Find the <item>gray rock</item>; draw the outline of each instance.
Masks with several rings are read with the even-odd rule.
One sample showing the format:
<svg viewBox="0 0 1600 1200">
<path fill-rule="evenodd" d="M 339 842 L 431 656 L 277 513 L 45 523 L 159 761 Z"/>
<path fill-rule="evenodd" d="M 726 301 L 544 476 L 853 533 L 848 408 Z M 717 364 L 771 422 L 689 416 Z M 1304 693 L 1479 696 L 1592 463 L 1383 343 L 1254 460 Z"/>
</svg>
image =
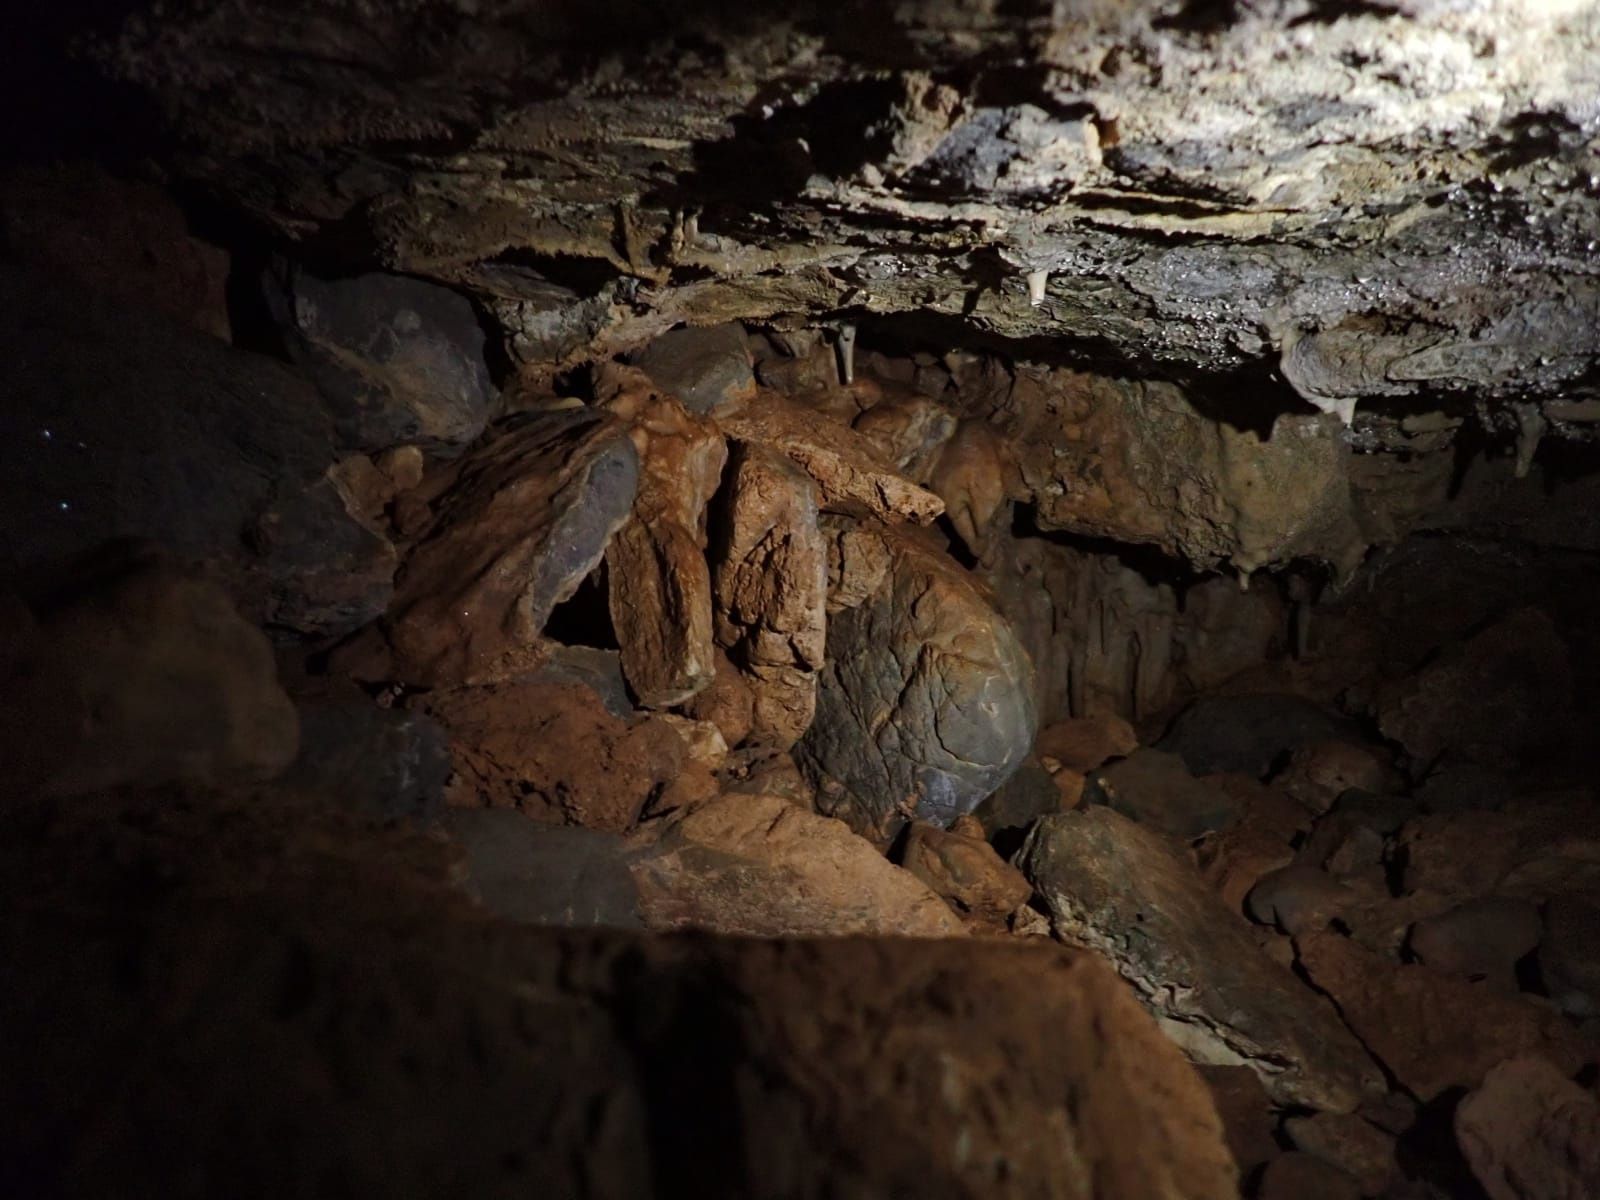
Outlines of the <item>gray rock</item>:
<svg viewBox="0 0 1600 1200">
<path fill-rule="evenodd" d="M 637 893 L 628 864 L 633 856 L 621 835 L 581 827 L 544 824 L 512 809 L 449 809 L 444 824 L 466 853 L 465 890 L 492 912 L 510 920 L 538 925 L 641 928 Z"/>
<path fill-rule="evenodd" d="M 580 646 L 561 646 L 532 676 L 535 680 L 559 683 L 570 682 L 582 684 L 594 692 L 611 715 L 626 718 L 632 717 L 635 711 L 621 670 L 620 655 L 617 651 Z"/>
<path fill-rule="evenodd" d="M 877 837 L 889 837 L 910 817 L 943 827 L 981 802 L 1023 763 L 1037 732 L 1031 663 L 1004 619 L 994 610 L 981 586 L 934 545 L 909 532 L 882 527 L 877 534 L 888 552 L 888 570 L 860 604 L 830 615 L 826 657 L 813 725 L 796 748 L 796 758 L 818 783 L 818 807 Z"/>
<path fill-rule="evenodd" d="M 667 331 L 634 356 L 632 361 L 661 388 L 676 397 L 687 408 L 698 414 L 714 413 L 750 397 L 755 387 L 751 356 L 742 325 L 735 322 L 704 328 L 691 326 Z"/>
<path fill-rule="evenodd" d="M 1189 839 L 1231 827 L 1239 820 L 1239 800 L 1216 784 L 1192 776 L 1179 756 L 1163 751 L 1145 748 L 1087 777 L 1085 792 L 1086 802 L 1103 804 L 1128 817 L 1174 837 Z"/>
<path fill-rule="evenodd" d="M 485 336 L 470 302 L 461 294 L 423 280 L 378 273 L 337 280 L 322 279 L 301 268 L 279 261 L 263 283 L 268 310 L 280 325 L 290 357 L 303 366 L 328 402 L 343 444 L 352 449 L 375 450 L 399 443 L 427 443 L 439 449 L 463 445 L 481 433 L 496 393 L 484 359 Z"/>
<path fill-rule="evenodd" d="M 393 708 L 386 709 L 361 699 L 317 701 L 300 705 L 301 737 L 299 757 L 280 782 L 284 787 L 310 794 L 345 812 L 383 821 L 406 819 L 430 822 L 443 811 L 445 785 L 452 769 L 446 732 L 427 715 Z"/>
<path fill-rule="evenodd" d="M 22 575 L 88 551 L 111 537 L 154 540 L 184 559 L 208 559 L 246 616 L 261 623 L 320 636 L 343 634 L 379 615 L 391 595 L 395 556 L 387 540 L 354 521 L 325 475 L 337 455 L 332 423 L 317 392 L 282 364 L 236 349 L 154 312 L 124 308 L 67 290 L 50 279 L 10 269 L 0 272 L 0 351 L 8 364 L 6 403 L 0 407 L 0 443 L 7 447 L 7 467 L 0 475 L 5 558 Z"/>
<path fill-rule="evenodd" d="M 1016 859 L 1046 906 L 1058 937 L 1095 949 L 1111 960 L 1173 1037 L 1198 1062 L 1250 1065 L 1278 1104 L 1351 1112 L 1366 1094 L 1384 1090 L 1375 1066 L 1329 1005 L 1261 951 L 1248 930 L 1163 837 L 1101 806 L 1041 818 Z"/>
<path fill-rule="evenodd" d="M 991 839 L 1011 837 L 1019 840 L 1027 828 L 1039 817 L 1060 811 L 1062 806 L 1061 792 L 1049 773 L 1037 766 L 1024 765 L 972 811 Z"/>
<path fill-rule="evenodd" d="M 1260 777 L 1267 774 L 1300 747 L 1321 741 L 1355 739 L 1355 725 L 1300 697 L 1274 694 L 1205 696 L 1189 705 L 1155 747 L 1181 756 L 1195 775 L 1240 771 Z"/>
</svg>

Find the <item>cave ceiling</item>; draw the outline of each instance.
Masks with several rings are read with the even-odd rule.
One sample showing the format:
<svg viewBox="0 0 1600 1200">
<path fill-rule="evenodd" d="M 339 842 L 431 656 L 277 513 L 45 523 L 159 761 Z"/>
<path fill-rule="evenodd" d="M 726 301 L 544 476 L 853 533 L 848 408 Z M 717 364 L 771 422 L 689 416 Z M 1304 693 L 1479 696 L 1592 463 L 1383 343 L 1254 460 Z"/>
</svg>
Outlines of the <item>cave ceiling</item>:
<svg viewBox="0 0 1600 1200">
<path fill-rule="evenodd" d="M 86 61 L 154 102 L 173 137 L 161 157 L 176 177 L 327 258 L 435 278 L 469 290 L 501 327 L 511 359 L 550 370 L 634 347 L 676 323 L 857 321 L 916 314 L 927 337 L 1009 340 L 1019 353 L 1074 353 L 1136 363 L 1151 373 L 1280 379 L 1286 405 L 1303 400 L 1348 417 L 1352 406 L 1557 401 L 1556 432 L 1583 430 L 1600 346 L 1600 6 L 1585 0 L 1159 0 L 919 0 L 766 4 L 412 0 L 408 3 L 230 0 L 145 6 L 79 39 Z"/>
</svg>

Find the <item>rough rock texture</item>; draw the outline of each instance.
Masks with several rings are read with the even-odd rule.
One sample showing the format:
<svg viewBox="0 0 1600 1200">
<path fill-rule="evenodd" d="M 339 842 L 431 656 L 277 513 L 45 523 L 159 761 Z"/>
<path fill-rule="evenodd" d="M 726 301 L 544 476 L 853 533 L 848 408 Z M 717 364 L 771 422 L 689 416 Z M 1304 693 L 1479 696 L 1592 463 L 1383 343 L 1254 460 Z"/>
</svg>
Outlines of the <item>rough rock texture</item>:
<svg viewBox="0 0 1600 1200">
<path fill-rule="evenodd" d="M 730 440 L 762 447 L 790 458 L 817 482 L 822 508 L 849 513 L 864 510 L 882 517 L 928 523 L 944 511 L 940 497 L 911 482 L 886 461 L 880 461 L 869 442 L 832 418 L 773 393 L 765 393 L 737 411 L 719 417 L 719 424 Z"/>
<path fill-rule="evenodd" d="M 719 649 L 715 655 L 712 681 L 683 707 L 685 714 L 693 719 L 709 722 L 719 730 L 727 747 L 736 748 L 744 742 L 753 728 L 753 697 L 751 683 Z"/>
<path fill-rule="evenodd" d="M 932 544 L 912 533 L 866 526 L 857 531 L 877 541 L 888 568 L 860 603 L 829 616 L 826 662 L 818 695 L 816 719 L 795 753 L 818 782 L 818 807 L 881 839 L 912 818 L 943 827 L 978 804 L 1013 773 L 1027 755 L 1037 732 L 1031 662 L 978 583 Z"/>
<path fill-rule="evenodd" d="M 1395 1138 L 1360 1115 L 1318 1113 L 1291 1117 L 1284 1122 L 1285 1133 L 1296 1149 L 1313 1156 L 1345 1172 L 1360 1184 L 1361 1195 L 1380 1195 L 1397 1168 Z"/>
<path fill-rule="evenodd" d="M 7 267 L 0 275 L 0 348 L 10 366 L 0 418 L 0 438 L 9 450 L 0 485 L 9 573 L 27 573 L 90 550 L 109 537 L 151 538 L 185 559 L 208 559 L 250 619 L 306 633 L 342 634 L 374 618 L 389 601 L 396 559 L 390 544 L 352 519 L 326 473 L 337 457 L 332 424 L 316 392 L 281 364 L 234 348 L 144 306 L 128 307 L 67 289 L 49 278 Z"/>
<path fill-rule="evenodd" d="M 983 836 L 983 829 L 969 816 L 949 832 L 917 822 L 908 827 L 899 855 L 901 866 L 929 886 L 957 912 L 979 926 L 1002 927 L 1006 918 L 1029 899 L 1033 888 L 1016 868 L 1003 861 Z M 969 821 L 975 828 L 960 828 Z"/>
<path fill-rule="evenodd" d="M 1140 745 L 1136 733 L 1126 720 L 1110 713 L 1097 717 L 1071 718 L 1051 724 L 1040 730 L 1035 745 L 1036 753 L 1042 758 L 1052 758 L 1062 766 L 1082 773 L 1092 771 L 1114 758 L 1126 757 Z"/>
<path fill-rule="evenodd" d="M 580 684 L 535 679 L 436 691 L 420 696 L 421 707 L 449 731 L 455 773 L 447 796 L 452 804 L 519 808 L 537 819 L 614 831 L 631 829 L 645 807 L 681 772 L 687 752 L 675 730 L 657 720 L 633 721 L 607 713 L 596 693 Z"/>
<path fill-rule="evenodd" d="M 726 502 L 716 521 L 713 542 L 716 638 L 746 677 L 751 705 L 748 736 L 783 750 L 793 745 L 811 724 L 816 702 L 816 678 L 825 654 L 827 579 L 826 545 L 818 523 L 817 489 L 811 478 L 783 456 L 760 446 L 742 444 L 734 449 L 727 475 Z"/>
<path fill-rule="evenodd" d="M 435 485 L 431 524 L 406 561 L 386 623 L 400 679 L 439 685 L 490 678 L 532 651 L 554 607 L 574 593 L 586 575 L 599 564 L 608 540 L 629 516 L 639 476 L 638 455 L 620 420 L 586 412 L 560 412 L 529 417 L 461 460 Z"/>
<path fill-rule="evenodd" d="M 300 706 L 300 754 L 279 785 L 312 796 L 323 797 L 356 816 L 380 820 L 432 820 L 440 816 L 452 767 L 447 735 L 437 723 L 422 714 L 394 708 L 381 708 L 362 697 L 304 702 Z"/>
<path fill-rule="evenodd" d="M 639 481 L 631 518 L 616 532 L 605 552 L 611 622 L 621 649 L 622 670 L 642 706 L 665 709 L 683 703 L 709 684 L 715 671 L 711 579 L 705 556 L 706 506 L 719 485 L 728 452 L 714 424 L 692 416 L 677 400 L 638 392 L 617 396 L 607 405 L 611 412 L 632 421 L 632 435 L 639 458 Z"/>
<path fill-rule="evenodd" d="M 7 606 L 0 672 L 5 677 L 0 708 L 7 793 L 19 797 L 35 786 L 51 794 L 70 795 L 124 785 L 152 785 L 176 780 L 221 783 L 271 779 L 293 763 L 299 746 L 299 717 L 279 683 L 270 647 L 260 631 L 241 617 L 221 588 L 166 561 L 147 547 L 114 546 L 63 569 L 31 611 L 13 597 Z"/>
<path fill-rule="evenodd" d="M 1488 1072 L 1480 1086 L 1463 1100 L 1455 1112 L 1455 1131 L 1461 1150 L 1490 1200 L 1578 1200 L 1600 1193 L 1600 1102 L 1539 1056 L 1509 1059 Z"/>
<path fill-rule="evenodd" d="M 696 414 L 721 413 L 753 398 L 756 388 L 750 352 L 743 329 L 736 322 L 709 328 L 684 327 L 662 334 L 631 359 L 656 385 Z"/>
<path fill-rule="evenodd" d="M 1482 987 L 1419 966 L 1388 963 L 1335 932 L 1315 932 L 1296 938 L 1297 958 L 1315 986 L 1332 998 L 1346 1022 L 1402 1085 L 1425 1102 L 1452 1087 L 1476 1087 L 1495 1064 L 1520 1053 L 1544 1054 L 1572 1073 L 1596 1054 L 1560 1014 L 1522 999 L 1500 996 Z"/>
<path fill-rule="evenodd" d="M 813 1198 L 829 1196 L 1031 1197 L 1043 1192 L 1073 1200 L 1232 1200 L 1237 1180 L 1203 1084 L 1093 956 L 1051 945 L 848 939 L 766 942 L 517 928 L 470 911 L 445 882 L 439 843 L 396 833 L 358 841 L 325 814 L 243 802 L 223 811 L 161 797 L 73 808 L 0 836 L 0 948 L 16 979 L 0 993 L 0 1021 L 31 1036 L 0 1042 L 0 1094 L 16 1117 L 0 1129 L 6 1176 L 36 1195 L 282 1196 L 333 1179 L 359 1195 L 586 1195 L 611 1200 L 703 1194 Z"/>
<path fill-rule="evenodd" d="M 1340 1024 L 1331 1007 L 1259 950 L 1241 918 L 1228 911 L 1162 837 L 1103 807 L 1042 818 L 1034 827 L 1017 860 L 1047 908 L 1058 937 L 1096 950 L 1111 960 L 1169 1032 L 1199 1062 L 1248 1065 L 1256 1070 L 1277 1102 L 1340 1112 L 1353 1110 L 1368 1093 L 1382 1090 L 1378 1074 L 1359 1043 Z"/>
<path fill-rule="evenodd" d="M 839 821 L 800 810 L 778 796 L 738 794 L 721 797 L 681 812 L 663 832 L 646 831 L 656 844 L 633 867 L 645 925 L 660 930 L 699 928 L 721 933 L 767 937 L 870 934 L 940 938 L 964 935 L 966 928 L 939 896 L 913 873 L 893 865 Z"/>
<path fill-rule="evenodd" d="M 278 263 L 263 282 L 267 307 L 279 324 L 290 359 L 302 365 L 326 399 L 342 442 L 355 449 L 374 450 L 400 443 L 422 442 L 445 448 L 462 446 L 480 434 L 496 394 L 484 359 L 485 336 L 470 302 L 458 293 L 421 280 L 382 274 L 367 274 L 348 279 L 324 279 L 287 263 Z"/>
<path fill-rule="evenodd" d="M 1174 837 L 1187 840 L 1232 827 L 1239 819 L 1238 802 L 1219 784 L 1192 776 L 1180 756 L 1144 747 L 1106 768 L 1089 774 L 1086 795 L 1088 802 L 1103 804 L 1129 818 Z"/>
<path fill-rule="evenodd" d="M 1271 694 L 1207 696 L 1186 708 L 1156 747 L 1180 755 L 1194 774 L 1205 775 L 1221 772 L 1243 772 L 1262 778 L 1302 747 L 1355 733 L 1353 725 L 1330 714 L 1326 709 L 1301 697 Z"/>
</svg>

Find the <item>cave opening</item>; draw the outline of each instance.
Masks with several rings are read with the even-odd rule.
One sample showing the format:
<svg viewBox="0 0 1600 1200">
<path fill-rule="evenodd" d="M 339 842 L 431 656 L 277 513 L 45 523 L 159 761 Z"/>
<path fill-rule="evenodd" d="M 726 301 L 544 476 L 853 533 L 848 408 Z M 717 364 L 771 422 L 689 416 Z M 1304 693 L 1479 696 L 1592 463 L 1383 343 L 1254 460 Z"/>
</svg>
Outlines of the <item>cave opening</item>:
<svg viewBox="0 0 1600 1200">
<path fill-rule="evenodd" d="M 8 1195 L 1068 1196 L 1078 1200 L 1564 1200 L 1600 1194 L 1600 631 L 1600 3 L 1061 2 L 686 4 L 87 0 L 19 23 L 0 158 L 0 607 L 0 962 L 1 1191 Z"/>
</svg>

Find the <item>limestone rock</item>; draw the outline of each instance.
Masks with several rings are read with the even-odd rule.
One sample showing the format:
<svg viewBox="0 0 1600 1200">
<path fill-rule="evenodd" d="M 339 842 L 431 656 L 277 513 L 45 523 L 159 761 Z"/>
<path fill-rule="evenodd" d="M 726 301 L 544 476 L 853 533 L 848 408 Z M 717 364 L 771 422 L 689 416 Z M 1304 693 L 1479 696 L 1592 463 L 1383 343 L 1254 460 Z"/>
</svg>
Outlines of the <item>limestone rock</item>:
<svg viewBox="0 0 1600 1200">
<path fill-rule="evenodd" d="M 1000 786 L 1025 760 L 1037 732 L 1031 663 L 976 581 L 930 543 L 910 533 L 886 527 L 876 531 L 890 564 L 876 590 L 858 606 L 834 613 L 828 621 L 827 658 L 818 695 L 816 719 L 796 750 L 797 757 L 818 782 L 820 807 L 885 840 L 909 818 L 945 827 Z"/>
<path fill-rule="evenodd" d="M 178 780 L 224 785 L 275 778 L 292 764 L 299 746 L 299 720 L 280 684 L 270 645 L 260 631 L 241 617 L 223 590 L 145 546 L 114 545 L 61 569 L 33 614 L 19 606 L 9 616 L 0 668 L 5 671 L 3 756 L 8 784 L 20 797 L 34 784 L 49 794 L 72 795 L 126 785 L 149 785 Z"/>
<path fill-rule="evenodd" d="M 1324 871 L 1308 864 L 1294 864 L 1269 873 L 1260 879 L 1247 896 L 1246 908 L 1252 918 L 1265 924 L 1272 924 L 1284 933 L 1295 934 L 1324 928 L 1356 902 L 1355 894 Z"/>
<path fill-rule="evenodd" d="M 1102 714 L 1097 716 L 1070 718 L 1053 723 L 1041 729 L 1035 743 L 1035 751 L 1041 757 L 1053 758 L 1063 766 L 1081 773 L 1093 771 L 1110 760 L 1127 756 L 1139 747 L 1138 738 L 1128 721 L 1114 714 Z"/>
<path fill-rule="evenodd" d="M 913 392 L 889 394 L 859 416 L 851 424 L 878 456 L 910 480 L 925 485 L 943 448 L 956 431 L 958 419 L 949 409 L 928 397 Z"/>
<path fill-rule="evenodd" d="M 1232 827 L 1239 819 L 1238 804 L 1226 790 L 1206 780 L 1194 778 L 1178 755 L 1143 747 L 1110 766 L 1089 774 L 1086 795 L 1090 803 L 1104 804 L 1123 815 L 1173 837 L 1187 840 Z"/>
<path fill-rule="evenodd" d="M 905 519 L 919 523 L 929 523 L 944 510 L 939 497 L 915 484 L 877 456 L 866 439 L 841 423 L 773 393 L 765 393 L 736 412 L 719 416 L 719 424 L 730 440 L 762 447 L 789 458 L 817 482 L 821 506 L 831 511 L 865 511 L 889 519 Z"/>
<path fill-rule="evenodd" d="M 706 506 L 719 485 L 728 452 L 712 422 L 694 416 L 677 400 L 632 387 L 609 400 L 607 410 L 631 423 L 631 435 L 639 456 L 640 474 L 632 518 L 616 533 L 607 549 L 608 599 L 613 627 L 622 650 L 622 669 L 641 705 L 654 709 L 679 705 L 709 684 L 715 669 L 710 574 L 705 559 Z"/>
<path fill-rule="evenodd" d="M 1315 986 L 1332 998 L 1352 1030 L 1404 1087 L 1426 1102 L 1452 1087 L 1476 1087 L 1494 1064 L 1521 1053 L 1539 1053 L 1574 1073 L 1592 1054 L 1561 1014 L 1422 967 L 1385 962 L 1335 932 L 1312 932 L 1296 939 L 1298 959 Z"/>
<path fill-rule="evenodd" d="M 133 537 L 154 540 L 181 559 L 205 559 L 245 616 L 256 622 L 320 636 L 344 635 L 380 614 L 390 599 L 396 557 L 389 543 L 352 520 L 326 473 L 337 457 L 332 425 L 319 395 L 280 363 L 243 351 L 173 321 L 150 306 L 128 307 L 72 291 L 53 279 L 10 268 L 0 274 L 0 347 L 11 364 L 0 436 L 14 451 L 0 479 L 0 509 L 8 514 L 7 545 L 12 567 L 25 575 L 90 551 L 109 538 Z"/>
<path fill-rule="evenodd" d="M 1571 709 L 1573 684 L 1568 649 L 1548 617 L 1537 609 L 1523 608 L 1446 652 L 1416 675 L 1390 685 L 1378 696 L 1377 715 L 1382 733 L 1400 743 L 1420 766 L 1433 763 L 1447 750 L 1492 767 L 1513 768 L 1563 740 L 1565 714 Z"/>
<path fill-rule="evenodd" d="M 909 826 L 900 855 L 900 864 L 939 895 L 952 909 L 978 926 L 1003 928 L 1005 919 L 1032 895 L 1031 885 L 1014 867 L 1003 861 L 982 835 L 981 825 L 975 831 L 977 836 L 959 830 L 945 831 L 918 822 Z"/>
<path fill-rule="evenodd" d="M 346 279 L 324 279 L 285 261 L 270 270 L 262 287 L 268 308 L 281 327 L 290 356 L 307 370 L 330 405 L 342 442 L 353 449 L 374 450 L 401 443 L 424 442 L 447 448 L 462 446 L 482 433 L 495 393 L 484 358 L 485 336 L 470 302 L 461 294 L 416 278 L 373 273 Z"/>
<path fill-rule="evenodd" d="M 1219 772 L 1243 772 L 1262 778 L 1301 747 L 1342 737 L 1353 731 L 1353 726 L 1310 701 L 1296 696 L 1265 693 L 1209 696 L 1189 704 L 1155 748 L 1181 755 L 1194 775 L 1207 775 Z"/>
<path fill-rule="evenodd" d="M 1587 790 L 1521 797 L 1504 811 L 1471 810 L 1423 815 L 1406 823 L 1396 839 L 1407 890 L 1432 892 L 1462 900 L 1498 893 L 1540 902 L 1559 895 L 1600 895 L 1600 810 Z"/>
<path fill-rule="evenodd" d="M 1015 846 L 1032 822 L 1041 816 L 1064 810 L 1067 806 L 1053 776 L 1038 766 L 1025 762 L 1016 772 L 978 805 L 971 814 L 978 820 L 991 838 L 999 838 L 1006 846 Z"/>
<path fill-rule="evenodd" d="M 1510 1059 L 1489 1070 L 1478 1088 L 1462 1100 L 1455 1113 L 1455 1133 L 1462 1152 L 1490 1200 L 1578 1200 L 1600 1194 L 1600 1102 L 1543 1058 L 1531 1056 Z"/>
<path fill-rule="evenodd" d="M 683 770 L 687 753 L 677 732 L 656 718 L 631 721 L 608 713 L 595 693 L 582 685 L 533 679 L 433 691 L 420 697 L 422 709 L 441 723 L 450 735 L 454 774 L 447 797 L 452 805 L 519 808 L 536 819 L 618 832 L 631 828 L 644 810 Z"/>
<path fill-rule="evenodd" d="M 930 485 L 942 501 L 951 525 L 969 552 L 977 558 L 989 558 L 998 532 L 997 523 L 1009 516 L 1008 501 L 1026 494 L 1017 479 L 1013 451 L 1009 442 L 987 421 L 969 420 L 962 423 L 941 450 L 932 467 Z"/>
<path fill-rule="evenodd" d="M 434 685 L 490 678 L 533 648 L 554 606 L 569 597 L 600 561 L 609 538 L 629 517 L 638 481 L 638 455 L 619 420 L 585 412 L 560 412 L 524 419 L 459 461 L 438 484 L 431 524 L 405 563 L 386 624 L 401 679 Z"/>
<path fill-rule="evenodd" d="M 749 347 L 742 327 L 736 322 L 710 327 L 684 327 L 661 334 L 630 360 L 658 386 L 695 414 L 719 414 L 753 398 L 756 386 Z"/>
<path fill-rule="evenodd" d="M 811 479 L 785 458 L 760 446 L 742 445 L 734 449 L 728 474 L 726 510 L 720 514 L 713 541 L 716 638 L 743 671 L 751 692 L 751 738 L 786 750 L 812 723 L 816 700 L 816 675 L 823 662 L 826 633 L 826 549 L 818 523 L 816 488 Z"/>
<path fill-rule="evenodd" d="M 441 815 L 451 764 L 447 736 L 438 724 L 422 714 L 396 708 L 381 708 L 362 697 L 304 702 L 300 706 L 300 753 L 292 767 L 279 781 L 279 786 L 335 805 L 338 809 L 367 819 L 433 821 Z"/>
<path fill-rule="evenodd" d="M 688 759 L 712 770 L 719 768 L 728 757 L 729 749 L 720 729 L 714 724 L 708 721 L 697 720 L 674 713 L 661 713 L 653 718 L 676 731 L 683 742 Z"/>
<path fill-rule="evenodd" d="M 1043 818 L 1035 825 L 1017 860 L 1049 911 L 1056 935 L 1094 949 L 1110 959 L 1168 1031 L 1196 1061 L 1250 1065 L 1277 1102 L 1340 1112 L 1354 1110 L 1365 1095 L 1382 1089 L 1379 1076 L 1360 1044 L 1343 1027 L 1326 1001 L 1307 990 L 1294 976 L 1261 953 L 1244 922 L 1228 910 L 1162 837 L 1109 810 L 1097 807 Z"/>
<path fill-rule="evenodd" d="M 633 865 L 645 924 L 654 929 L 700 928 L 727 934 L 767 937 L 869 934 L 932 937 L 962 936 L 966 929 L 946 904 L 916 876 L 890 863 L 840 822 L 795 808 L 778 796 L 726 795 L 682 812 L 658 835 L 652 850 Z"/>
<path fill-rule="evenodd" d="M 1326 811 L 1346 792 L 1356 790 L 1376 795 L 1385 794 L 1397 781 L 1394 772 L 1377 749 L 1346 740 L 1330 740 L 1305 744 L 1294 750 L 1284 771 L 1273 779 L 1291 796 L 1314 811 Z"/>
<path fill-rule="evenodd" d="M 752 685 L 719 648 L 715 655 L 712 681 L 684 706 L 683 712 L 691 718 L 712 723 L 721 732 L 726 746 L 736 748 L 746 740 L 753 728 L 753 698 Z"/>
<path fill-rule="evenodd" d="M 1247 897 L 1259 881 L 1291 863 L 1295 857 L 1288 841 L 1256 827 L 1246 818 L 1230 830 L 1204 838 L 1195 848 L 1196 862 L 1206 883 L 1214 889 L 1230 911 L 1243 913 Z"/>
</svg>

